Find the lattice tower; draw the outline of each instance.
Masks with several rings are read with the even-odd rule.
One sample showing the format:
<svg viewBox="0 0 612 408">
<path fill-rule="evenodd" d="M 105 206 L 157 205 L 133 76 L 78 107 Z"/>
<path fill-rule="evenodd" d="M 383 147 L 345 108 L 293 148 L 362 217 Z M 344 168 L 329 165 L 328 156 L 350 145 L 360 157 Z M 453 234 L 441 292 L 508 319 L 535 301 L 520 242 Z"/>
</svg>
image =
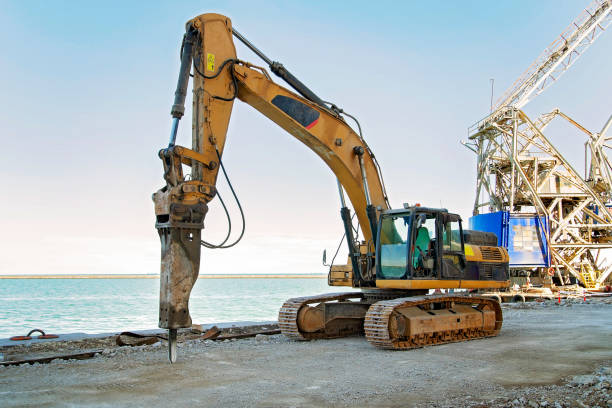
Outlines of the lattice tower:
<svg viewBox="0 0 612 408">
<path fill-rule="evenodd" d="M 591 132 L 557 109 L 532 121 L 521 109 L 528 102 L 559 78 L 584 52 L 612 22 L 612 0 L 594 0 L 572 23 L 536 60 L 501 97 L 490 115 L 471 126 L 468 131 L 469 141 L 463 144 L 477 154 L 477 187 L 473 214 L 478 215 L 484 207 L 489 211 L 509 211 L 513 213 L 532 213 L 548 219 L 550 227 L 545 239 L 551 256 L 551 270 L 542 272 L 554 272 L 564 283 L 571 274 L 588 286 L 600 286 L 612 271 L 612 267 L 602 268 L 599 264 L 599 254 L 602 249 L 612 248 L 612 217 L 606 206 L 612 195 L 612 167 L 605 152 L 612 137 L 605 136 L 610 124 L 610 119 L 599 133 Z M 585 175 L 581 175 L 561 154 L 543 133 L 554 118 L 564 118 L 588 136 L 585 145 Z M 590 154 L 590 164 L 586 161 Z"/>
</svg>

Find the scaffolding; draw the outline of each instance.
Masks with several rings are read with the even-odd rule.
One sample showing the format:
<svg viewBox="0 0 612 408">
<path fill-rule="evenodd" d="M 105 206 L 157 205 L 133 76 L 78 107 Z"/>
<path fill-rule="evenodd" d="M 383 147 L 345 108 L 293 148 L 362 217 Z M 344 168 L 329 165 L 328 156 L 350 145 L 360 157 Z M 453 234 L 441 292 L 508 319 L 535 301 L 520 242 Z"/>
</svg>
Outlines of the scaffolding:
<svg viewBox="0 0 612 408">
<path fill-rule="evenodd" d="M 495 105 L 491 114 L 468 128 L 468 141 L 463 144 L 477 155 L 477 173 L 476 194 L 473 215 L 483 212 L 508 211 L 513 214 L 533 214 L 539 219 L 544 216 L 548 221 L 545 231 L 546 245 L 550 258 L 549 268 L 539 268 L 536 272 L 543 276 L 554 274 L 565 284 L 571 275 L 591 289 L 601 286 L 612 271 L 612 266 L 602 267 L 600 258 L 601 250 L 612 249 L 612 214 L 607 207 L 612 197 L 612 167 L 606 151 L 611 148 L 612 136 L 606 136 L 612 122 L 612 115 L 600 132 L 591 132 L 557 108 L 532 120 L 521 110 L 525 105 L 546 88 L 559 79 L 612 22 L 612 0 L 594 0 L 535 61 L 502 96 Z M 585 170 L 583 176 L 569 163 L 544 134 L 547 127 L 556 118 L 564 119 L 586 136 L 585 148 Z"/>
</svg>

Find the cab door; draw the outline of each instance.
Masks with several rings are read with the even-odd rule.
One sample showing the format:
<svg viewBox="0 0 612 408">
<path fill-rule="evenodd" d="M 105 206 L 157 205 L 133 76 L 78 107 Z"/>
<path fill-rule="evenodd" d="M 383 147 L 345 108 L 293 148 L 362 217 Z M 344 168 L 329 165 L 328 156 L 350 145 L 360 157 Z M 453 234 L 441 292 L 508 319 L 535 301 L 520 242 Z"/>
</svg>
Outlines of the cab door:
<svg viewBox="0 0 612 408">
<path fill-rule="evenodd" d="M 416 213 L 414 219 L 411 233 L 408 268 L 409 272 L 409 277 L 413 279 L 439 279 L 439 273 L 439 239 L 438 212 L 422 210 Z"/>
<path fill-rule="evenodd" d="M 466 263 L 464 251 L 464 246 L 461 219 L 457 214 L 441 213 L 438 218 L 439 235 L 441 238 L 440 242 L 441 252 L 441 279 L 459 279 L 463 278 Z"/>
</svg>

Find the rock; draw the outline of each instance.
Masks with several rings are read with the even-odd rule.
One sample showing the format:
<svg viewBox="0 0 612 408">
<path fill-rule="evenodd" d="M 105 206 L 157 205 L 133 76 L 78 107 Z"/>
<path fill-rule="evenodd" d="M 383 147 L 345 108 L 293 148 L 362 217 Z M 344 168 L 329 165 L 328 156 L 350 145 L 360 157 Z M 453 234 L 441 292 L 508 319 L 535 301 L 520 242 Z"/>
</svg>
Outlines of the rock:
<svg viewBox="0 0 612 408">
<path fill-rule="evenodd" d="M 588 408 L 588 406 L 584 404 L 581 400 L 575 400 L 576 405 L 580 408 Z"/>
<path fill-rule="evenodd" d="M 598 371 L 600 374 L 608 376 L 612 375 L 612 368 L 608 367 L 601 367 Z"/>
<path fill-rule="evenodd" d="M 579 376 L 574 376 L 572 380 L 571 379 L 571 384 L 583 386 L 587 385 L 591 385 L 595 384 L 596 380 L 595 376 L 593 375 L 577 375 Z"/>
<path fill-rule="evenodd" d="M 529 401 L 527 405 L 532 408 L 538 408 L 539 406 L 539 404 L 537 402 L 533 401 Z"/>
<path fill-rule="evenodd" d="M 606 404 L 608 408 L 612 408 L 612 399 L 610 399 L 606 401 Z"/>
<path fill-rule="evenodd" d="M 268 336 L 262 334 L 258 334 L 255 336 L 255 340 L 258 342 L 261 342 L 268 341 Z"/>
<path fill-rule="evenodd" d="M 554 406 L 556 408 L 562 408 L 562 406 L 559 402 L 555 401 Z"/>
<path fill-rule="evenodd" d="M 539 405 L 542 407 L 547 407 L 548 405 L 548 401 L 544 400 L 542 401 L 541 401 Z"/>
</svg>

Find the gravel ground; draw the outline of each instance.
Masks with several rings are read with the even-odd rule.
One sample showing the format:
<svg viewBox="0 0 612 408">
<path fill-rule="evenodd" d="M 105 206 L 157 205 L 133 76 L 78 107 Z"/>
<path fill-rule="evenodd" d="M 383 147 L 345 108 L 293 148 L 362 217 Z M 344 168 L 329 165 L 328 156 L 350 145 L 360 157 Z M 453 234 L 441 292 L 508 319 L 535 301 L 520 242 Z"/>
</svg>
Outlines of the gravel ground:
<svg viewBox="0 0 612 408">
<path fill-rule="evenodd" d="M 147 346 L 118 348 L 102 342 L 98 344 L 106 347 L 101 355 L 89 360 L 54 361 L 50 363 L 0 368 L 0 406 L 9 407 L 33 406 L 39 407 L 104 406 L 155 407 L 177 406 L 282 407 L 374 406 L 385 407 L 612 407 L 612 337 L 611 300 L 584 302 L 567 300 L 561 307 L 552 302 L 504 305 L 504 325 L 499 337 L 407 351 L 388 351 L 375 349 L 360 337 L 310 342 L 292 342 L 279 335 L 221 342 L 187 340 L 179 345 L 179 362 L 168 365 L 166 345 L 161 342 Z M 67 350 L 83 349 L 88 343 L 66 345 Z"/>
</svg>

